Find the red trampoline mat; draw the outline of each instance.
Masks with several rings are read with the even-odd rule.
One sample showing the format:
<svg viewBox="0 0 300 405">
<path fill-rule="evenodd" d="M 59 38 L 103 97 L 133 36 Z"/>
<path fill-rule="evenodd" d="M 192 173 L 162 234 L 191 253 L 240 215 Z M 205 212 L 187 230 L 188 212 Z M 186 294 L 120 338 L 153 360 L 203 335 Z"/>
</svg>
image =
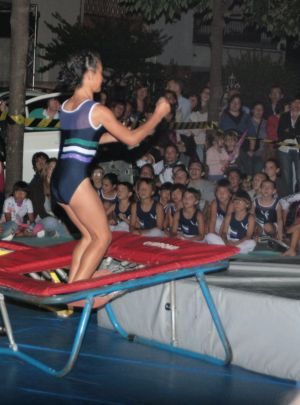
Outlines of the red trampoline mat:
<svg viewBox="0 0 300 405">
<path fill-rule="evenodd" d="M 198 267 L 226 259 L 238 253 L 239 249 L 232 246 L 222 246 L 210 245 L 171 238 L 145 237 L 123 232 L 114 232 L 112 242 L 106 254 L 117 260 L 126 261 L 144 265 L 142 269 L 126 271 L 109 275 L 96 279 L 66 284 L 56 284 L 46 281 L 34 280 L 25 276 L 26 273 L 45 271 L 70 266 L 72 252 L 77 241 L 73 241 L 49 247 L 32 247 L 6 242 L 0 242 L 0 248 L 14 249 L 14 252 L 0 257 L 0 286 L 15 289 L 31 295 L 50 296 L 56 294 L 66 294 L 78 291 L 96 288 L 132 279 L 150 276 L 156 274 L 186 268 Z"/>
</svg>

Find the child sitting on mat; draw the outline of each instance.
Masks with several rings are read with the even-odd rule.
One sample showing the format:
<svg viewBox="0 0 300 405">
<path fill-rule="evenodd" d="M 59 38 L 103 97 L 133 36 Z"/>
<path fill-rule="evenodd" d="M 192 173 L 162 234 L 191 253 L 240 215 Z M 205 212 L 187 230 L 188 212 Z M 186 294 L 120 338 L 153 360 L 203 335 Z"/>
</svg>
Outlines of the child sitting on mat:
<svg viewBox="0 0 300 405">
<path fill-rule="evenodd" d="M 130 225 L 130 231 L 136 234 L 142 235 L 153 236 L 165 236 L 162 230 L 164 221 L 164 213 L 162 205 L 154 200 L 155 189 L 155 185 L 152 179 L 141 178 L 137 180 L 136 188 L 138 199 L 137 203 L 133 203 L 131 212 Z"/>
<path fill-rule="evenodd" d="M 189 239 L 195 241 L 203 241 L 205 234 L 205 224 L 204 217 L 202 213 L 198 208 L 199 202 L 201 197 L 200 192 L 193 188 L 187 188 L 183 195 L 182 203 L 183 207 L 175 213 L 173 222 L 172 226 L 171 235 L 180 239 Z"/>
<path fill-rule="evenodd" d="M 112 173 L 108 173 L 103 176 L 102 183 L 102 187 L 100 190 L 100 196 L 108 219 L 112 219 L 112 213 L 114 209 L 114 206 L 117 200 L 117 190 L 118 178 L 116 174 Z"/>
<path fill-rule="evenodd" d="M 206 238 L 209 237 L 210 232 L 218 235 L 223 221 L 227 214 L 232 212 L 233 208 L 232 201 L 231 203 L 232 193 L 230 183 L 227 179 L 222 179 L 217 182 L 215 196 L 216 194 L 216 198 L 211 202 L 210 207 L 208 230 L 208 234 Z"/>
<path fill-rule="evenodd" d="M 210 243 L 218 245 L 233 245 L 240 248 L 240 253 L 248 253 L 254 250 L 256 243 L 252 238 L 254 233 L 255 225 L 255 217 L 249 212 L 251 207 L 251 200 L 247 192 L 240 190 L 233 195 L 233 212 L 226 216 L 220 230 L 220 235 L 209 234 L 211 235 Z"/>
<path fill-rule="evenodd" d="M 183 208 L 182 200 L 183 198 L 183 194 L 186 189 L 185 185 L 179 184 L 174 184 L 172 185 L 171 194 L 171 201 L 168 207 L 165 217 L 164 225 L 164 229 L 167 235 L 168 234 L 170 230 L 171 231 L 175 213 L 181 209 Z"/>
<path fill-rule="evenodd" d="M 296 256 L 299 250 L 300 238 L 300 197 L 299 193 L 298 193 L 288 198 L 291 201 L 288 201 L 290 204 L 287 215 L 285 225 L 285 232 L 289 241 L 285 241 L 290 245 L 287 250 L 282 254 L 285 256 Z M 293 199 L 297 199 L 294 202 Z"/>
<path fill-rule="evenodd" d="M 130 220 L 131 212 L 131 200 L 133 193 L 133 187 L 131 183 L 125 182 L 120 182 L 117 187 L 117 201 L 114 206 L 113 217 L 110 223 L 110 229 L 113 231 L 129 231 Z"/>
<path fill-rule="evenodd" d="M 27 198 L 28 190 L 28 186 L 26 182 L 23 181 L 19 181 L 14 184 L 12 196 L 6 198 L 4 202 L 3 213 L 0 238 L 7 241 L 12 240 L 14 236 L 29 236 L 38 234 L 34 230 L 35 226 L 33 208 L 31 200 Z M 29 224 L 24 224 L 24 219 L 26 215 L 28 216 Z M 38 231 L 42 231 L 39 228 Z"/>
<path fill-rule="evenodd" d="M 256 236 L 266 236 L 266 235 L 279 240 L 282 240 L 283 236 L 283 224 L 282 209 L 280 204 L 279 199 L 276 195 L 276 187 L 275 183 L 271 180 L 267 179 L 261 183 L 261 195 L 254 199 L 252 210 L 252 213 L 256 215 Z"/>
</svg>

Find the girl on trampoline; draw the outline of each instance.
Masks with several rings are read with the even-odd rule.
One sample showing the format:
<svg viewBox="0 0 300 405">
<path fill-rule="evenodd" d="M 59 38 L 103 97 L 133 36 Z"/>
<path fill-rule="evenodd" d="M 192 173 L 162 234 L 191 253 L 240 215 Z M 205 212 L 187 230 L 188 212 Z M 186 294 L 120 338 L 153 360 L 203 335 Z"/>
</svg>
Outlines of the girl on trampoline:
<svg viewBox="0 0 300 405">
<path fill-rule="evenodd" d="M 60 115 L 61 125 L 61 143 L 58 160 L 52 179 L 51 187 L 54 198 L 64 209 L 71 220 L 81 233 L 81 237 L 73 252 L 72 260 L 69 275 L 69 282 L 92 278 L 111 241 L 111 236 L 108 223 L 103 205 L 92 185 L 88 176 L 88 166 L 92 160 L 99 144 L 120 141 L 130 146 L 134 146 L 142 141 L 170 111 L 170 106 L 166 99 L 160 98 L 156 105 L 155 111 L 145 124 L 134 130 L 129 130 L 117 121 L 109 109 L 93 100 L 93 93 L 100 91 L 103 78 L 101 61 L 98 54 L 88 51 L 83 51 L 70 58 L 61 74 L 61 78 L 67 86 L 73 90 L 73 94 L 62 106 Z"/>
</svg>

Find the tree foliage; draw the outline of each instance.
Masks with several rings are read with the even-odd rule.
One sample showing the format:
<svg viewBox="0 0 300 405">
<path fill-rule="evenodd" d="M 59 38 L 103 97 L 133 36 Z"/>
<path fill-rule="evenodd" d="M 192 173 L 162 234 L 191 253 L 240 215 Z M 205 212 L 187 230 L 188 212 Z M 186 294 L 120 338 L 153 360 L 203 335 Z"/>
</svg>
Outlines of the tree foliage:
<svg viewBox="0 0 300 405">
<path fill-rule="evenodd" d="M 125 6 L 128 12 L 133 14 L 138 13 L 142 14 L 146 21 L 151 22 L 155 21 L 163 15 L 170 21 L 180 17 L 181 14 L 196 6 L 200 7 L 201 6 L 207 7 L 211 0 L 154 0 L 150 1 L 138 0 L 118 0 L 118 3 L 123 6 Z"/>
<path fill-rule="evenodd" d="M 245 18 L 245 22 L 264 30 L 274 37 L 281 38 L 289 37 L 300 40 L 300 0 L 294 0 L 223 0 L 224 10 L 224 17 L 229 17 L 235 5 L 239 6 L 241 12 Z M 151 1 L 137 0 L 118 0 L 119 4 L 125 6 L 130 13 L 138 13 L 142 14 L 146 21 L 154 21 L 164 15 L 167 20 L 173 20 L 180 17 L 182 13 L 194 8 L 198 11 L 205 12 L 206 18 L 211 18 L 212 0 L 155 0 Z"/>
<path fill-rule="evenodd" d="M 46 23 L 53 34 L 54 38 L 48 45 L 38 45 L 46 51 L 42 57 L 49 62 L 40 71 L 48 70 L 56 65 L 63 64 L 68 58 L 71 53 L 87 48 L 91 50 L 99 52 L 104 63 L 105 67 L 109 67 L 122 74 L 129 72 L 135 73 L 144 70 L 149 63 L 149 58 L 160 55 L 166 42 L 168 41 L 168 37 L 164 35 L 158 30 L 147 30 L 137 25 L 128 26 L 128 21 L 124 20 L 112 21 L 114 20 L 92 20 L 88 26 L 81 26 L 79 22 L 72 25 L 62 18 L 57 12 L 53 14 L 57 22 L 57 25 Z"/>
<path fill-rule="evenodd" d="M 281 39 L 286 38 L 293 38 L 296 42 L 300 40 L 300 0 L 253 0 L 252 2 L 244 0 L 244 11 L 250 22 L 263 29 L 274 37 Z"/>
</svg>

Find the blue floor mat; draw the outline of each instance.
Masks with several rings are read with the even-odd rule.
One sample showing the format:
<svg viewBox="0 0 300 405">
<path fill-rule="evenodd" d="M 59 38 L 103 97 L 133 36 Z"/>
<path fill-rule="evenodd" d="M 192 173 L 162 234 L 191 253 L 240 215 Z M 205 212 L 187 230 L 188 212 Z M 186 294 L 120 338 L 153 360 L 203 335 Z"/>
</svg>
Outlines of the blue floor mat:
<svg viewBox="0 0 300 405">
<path fill-rule="evenodd" d="M 253 373 L 234 366 L 220 367 L 126 341 L 114 332 L 97 327 L 95 314 L 93 313 L 79 358 L 72 372 L 61 380 L 47 375 L 31 366 L 13 358 L 5 356 L 0 356 L 1 377 L 0 381 L 1 393 L 1 404 L 158 404 L 263 405 L 276 405 L 283 404 L 283 398 L 296 392 L 295 383 Z M 56 367 L 62 366 L 71 345 L 79 314 L 66 319 L 57 318 L 55 314 L 37 309 L 10 304 L 8 308 L 17 343 L 28 352 Z M 6 345 L 6 337 L 0 337 L 0 346 Z"/>
</svg>

